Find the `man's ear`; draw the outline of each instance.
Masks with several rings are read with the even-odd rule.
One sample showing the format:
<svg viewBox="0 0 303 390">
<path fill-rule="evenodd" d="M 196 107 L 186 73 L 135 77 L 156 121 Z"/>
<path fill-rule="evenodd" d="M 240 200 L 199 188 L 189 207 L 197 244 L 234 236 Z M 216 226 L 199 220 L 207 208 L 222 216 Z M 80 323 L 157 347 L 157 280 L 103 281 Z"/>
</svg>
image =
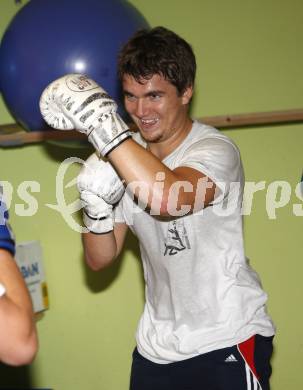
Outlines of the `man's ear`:
<svg viewBox="0 0 303 390">
<path fill-rule="evenodd" d="M 182 95 L 182 103 L 184 104 L 188 104 L 190 101 L 192 97 L 193 93 L 193 86 L 190 86 L 186 88 Z"/>
</svg>

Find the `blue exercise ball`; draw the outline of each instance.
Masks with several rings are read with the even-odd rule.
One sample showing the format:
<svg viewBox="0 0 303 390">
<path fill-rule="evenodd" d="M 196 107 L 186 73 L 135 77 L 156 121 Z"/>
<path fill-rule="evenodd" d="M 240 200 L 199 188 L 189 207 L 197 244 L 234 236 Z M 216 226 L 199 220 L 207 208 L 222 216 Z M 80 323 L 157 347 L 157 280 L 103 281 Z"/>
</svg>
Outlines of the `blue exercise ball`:
<svg viewBox="0 0 303 390">
<path fill-rule="evenodd" d="M 135 7 L 123 0 L 31 0 L 17 13 L 9 25 L 3 37 L 0 48 L 0 88 L 5 102 L 12 115 L 27 131 L 34 131 L 48 129 L 42 118 L 39 109 L 39 98 L 44 88 L 55 79 L 67 73 L 84 73 L 96 80 L 120 104 L 119 84 L 116 72 L 117 56 L 119 49 L 133 33 L 139 29 L 148 27 L 148 23 Z"/>
</svg>

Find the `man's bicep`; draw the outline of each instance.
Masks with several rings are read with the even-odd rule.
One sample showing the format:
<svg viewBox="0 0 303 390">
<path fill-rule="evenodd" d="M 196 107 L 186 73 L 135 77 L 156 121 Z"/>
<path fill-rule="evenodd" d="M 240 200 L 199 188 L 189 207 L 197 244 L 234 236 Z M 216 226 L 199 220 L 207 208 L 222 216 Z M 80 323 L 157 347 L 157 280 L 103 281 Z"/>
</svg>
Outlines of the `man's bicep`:
<svg viewBox="0 0 303 390">
<path fill-rule="evenodd" d="M 202 172 L 196 169 L 190 167 L 182 166 L 175 169 L 174 168 L 174 172 L 178 177 L 180 181 L 180 190 L 184 191 L 187 195 L 187 204 L 191 206 L 196 212 L 208 206 L 214 199 L 216 192 L 216 186 L 214 182 L 207 176 Z"/>
</svg>

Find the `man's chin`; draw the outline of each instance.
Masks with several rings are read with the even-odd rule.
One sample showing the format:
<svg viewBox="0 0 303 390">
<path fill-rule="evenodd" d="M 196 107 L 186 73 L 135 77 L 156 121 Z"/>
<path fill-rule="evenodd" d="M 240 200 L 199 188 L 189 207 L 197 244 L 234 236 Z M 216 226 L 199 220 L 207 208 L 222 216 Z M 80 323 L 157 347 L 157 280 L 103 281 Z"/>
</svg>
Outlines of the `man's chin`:
<svg viewBox="0 0 303 390">
<path fill-rule="evenodd" d="M 151 143 L 156 143 L 161 141 L 161 135 L 159 134 L 154 134 L 156 133 L 150 134 L 146 132 L 140 130 L 140 133 L 142 137 L 146 142 Z"/>
</svg>

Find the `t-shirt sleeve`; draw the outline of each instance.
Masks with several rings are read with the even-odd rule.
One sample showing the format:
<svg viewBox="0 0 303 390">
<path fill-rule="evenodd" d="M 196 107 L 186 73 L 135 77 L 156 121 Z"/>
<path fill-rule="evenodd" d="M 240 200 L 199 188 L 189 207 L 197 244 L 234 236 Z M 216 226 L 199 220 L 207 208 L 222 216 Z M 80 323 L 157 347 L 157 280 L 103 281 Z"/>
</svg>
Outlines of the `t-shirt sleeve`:
<svg viewBox="0 0 303 390">
<path fill-rule="evenodd" d="M 189 146 L 185 151 L 178 165 L 183 166 L 190 167 L 199 171 L 211 179 L 218 187 L 224 191 L 231 183 L 241 182 L 242 178 L 242 168 L 240 156 L 238 149 L 233 143 L 223 139 L 217 138 L 207 138 L 198 141 Z"/>
<path fill-rule="evenodd" d="M 14 236 L 8 221 L 8 212 L 6 206 L 4 202 L 0 200 L 0 248 L 8 250 L 13 256 L 15 253 L 15 241 Z"/>
</svg>

